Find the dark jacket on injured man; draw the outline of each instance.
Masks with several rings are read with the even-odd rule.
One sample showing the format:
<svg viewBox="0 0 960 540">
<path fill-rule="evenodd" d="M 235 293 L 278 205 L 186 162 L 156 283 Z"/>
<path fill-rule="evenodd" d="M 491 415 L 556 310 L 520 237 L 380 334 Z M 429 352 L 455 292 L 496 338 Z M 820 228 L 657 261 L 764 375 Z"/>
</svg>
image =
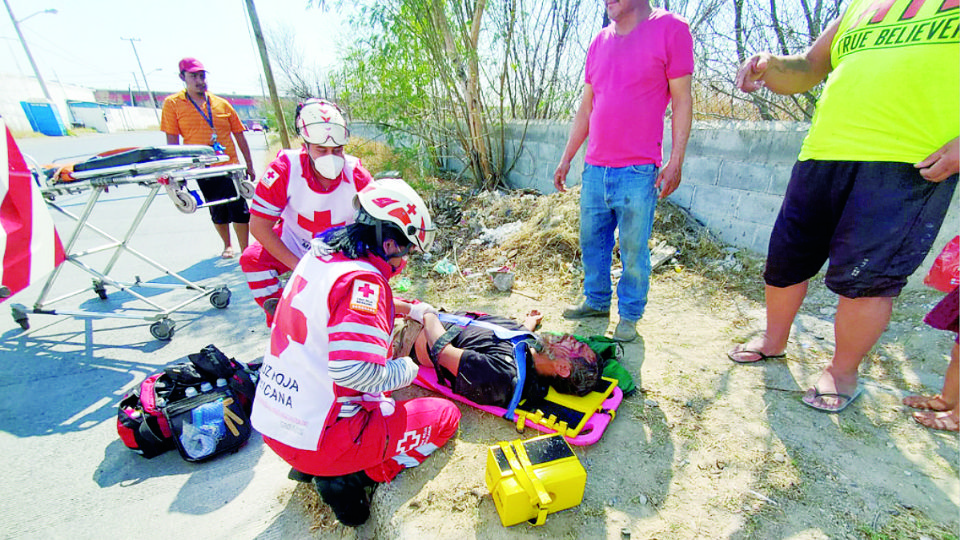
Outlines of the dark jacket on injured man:
<svg viewBox="0 0 960 540">
<path fill-rule="evenodd" d="M 451 345 L 464 350 L 457 376 L 453 376 L 447 369 L 432 362 L 436 369 L 438 382 L 451 388 L 453 392 L 478 404 L 507 407 L 513 396 L 519 378 L 513 342 L 498 338 L 491 329 L 468 325 L 450 341 Z M 524 344 L 526 355 L 526 374 L 522 396 L 527 399 L 546 396 L 549 385 L 539 378 L 532 365 L 529 346 Z M 526 331 L 520 323 L 509 318 L 458 311 L 456 315 L 487 322 L 512 330 Z M 416 358 L 416 351 L 411 349 L 410 354 L 418 361 L 427 364 L 430 360 Z M 444 329 L 456 326 L 449 322 L 443 322 Z M 531 342 L 534 336 L 530 333 Z"/>
</svg>

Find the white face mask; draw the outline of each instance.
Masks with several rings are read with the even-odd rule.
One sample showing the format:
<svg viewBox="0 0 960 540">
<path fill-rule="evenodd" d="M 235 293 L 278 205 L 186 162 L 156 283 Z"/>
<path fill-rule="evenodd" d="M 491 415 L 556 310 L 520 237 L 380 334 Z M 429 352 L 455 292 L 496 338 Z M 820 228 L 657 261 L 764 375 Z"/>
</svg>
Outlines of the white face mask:
<svg viewBox="0 0 960 540">
<path fill-rule="evenodd" d="M 314 159 L 314 165 L 318 173 L 325 178 L 330 179 L 334 179 L 338 178 L 344 167 L 345 161 L 343 157 L 333 154 L 328 154 Z"/>
</svg>

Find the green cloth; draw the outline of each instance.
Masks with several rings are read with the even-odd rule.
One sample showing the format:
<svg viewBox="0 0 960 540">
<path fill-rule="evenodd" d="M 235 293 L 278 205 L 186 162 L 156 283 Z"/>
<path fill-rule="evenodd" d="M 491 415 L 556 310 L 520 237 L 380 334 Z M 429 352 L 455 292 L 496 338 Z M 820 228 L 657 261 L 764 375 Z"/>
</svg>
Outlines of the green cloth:
<svg viewBox="0 0 960 540">
<path fill-rule="evenodd" d="M 609 360 L 605 367 L 602 376 L 617 380 L 620 388 L 625 397 L 632 395 L 636 390 L 636 385 L 633 380 L 632 375 L 616 360 Z"/>
<path fill-rule="evenodd" d="M 631 374 L 621 365 L 620 361 L 623 356 L 623 348 L 619 341 L 600 335 L 586 337 L 574 335 L 577 340 L 588 345 L 598 356 L 604 367 L 602 375 L 616 380 L 624 396 L 629 396 L 637 390 Z"/>
</svg>

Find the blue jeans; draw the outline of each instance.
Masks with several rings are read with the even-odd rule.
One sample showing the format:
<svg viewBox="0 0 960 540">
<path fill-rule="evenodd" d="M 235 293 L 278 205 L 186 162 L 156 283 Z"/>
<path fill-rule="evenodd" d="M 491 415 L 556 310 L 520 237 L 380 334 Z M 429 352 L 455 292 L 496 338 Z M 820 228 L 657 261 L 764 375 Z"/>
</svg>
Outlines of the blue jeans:
<svg viewBox="0 0 960 540">
<path fill-rule="evenodd" d="M 652 164 L 623 167 L 602 167 L 585 164 L 582 179 L 580 210 L 580 241 L 584 271 L 584 294 L 587 305 L 596 309 L 608 309 L 611 302 L 611 276 L 612 250 L 615 242 L 614 231 L 619 227 L 620 254 L 623 270 L 617 289 L 619 315 L 623 319 L 635 321 L 642 318 L 646 305 L 651 269 L 648 242 L 652 228 L 658 195 L 655 184 L 658 168 Z"/>
</svg>

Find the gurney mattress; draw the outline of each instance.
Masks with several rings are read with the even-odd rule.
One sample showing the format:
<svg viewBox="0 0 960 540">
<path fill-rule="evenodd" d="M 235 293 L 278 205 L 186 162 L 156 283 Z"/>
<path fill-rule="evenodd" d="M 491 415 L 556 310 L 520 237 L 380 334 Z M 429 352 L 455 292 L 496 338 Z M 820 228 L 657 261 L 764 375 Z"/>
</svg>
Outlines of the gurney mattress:
<svg viewBox="0 0 960 540">
<path fill-rule="evenodd" d="M 214 151 L 210 146 L 194 145 L 172 145 L 157 147 L 143 147 L 129 150 L 107 156 L 98 156 L 76 164 L 73 167 L 74 172 L 92 171 L 111 168 L 176 158 L 215 157 Z"/>
</svg>

